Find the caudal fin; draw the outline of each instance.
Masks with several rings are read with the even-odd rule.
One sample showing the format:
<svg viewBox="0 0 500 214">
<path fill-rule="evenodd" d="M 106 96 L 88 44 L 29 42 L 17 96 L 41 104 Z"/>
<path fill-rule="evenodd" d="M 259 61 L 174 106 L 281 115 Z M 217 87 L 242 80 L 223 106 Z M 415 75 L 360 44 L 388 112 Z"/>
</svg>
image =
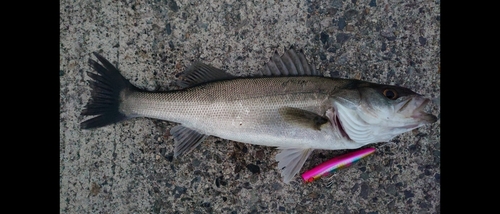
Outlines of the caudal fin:
<svg viewBox="0 0 500 214">
<path fill-rule="evenodd" d="M 93 53 L 102 64 L 102 65 L 91 59 L 89 59 L 89 65 L 98 73 L 87 72 L 88 76 L 93 80 L 89 80 L 89 84 L 91 88 L 91 97 L 81 114 L 85 116 L 96 116 L 92 118 L 81 122 L 81 129 L 87 129 L 101 127 L 118 122 L 127 118 L 127 116 L 119 111 L 119 108 L 121 101 L 120 95 L 123 90 L 138 90 L 132 85 L 120 73 L 120 71 L 102 56 L 94 52 Z"/>
</svg>

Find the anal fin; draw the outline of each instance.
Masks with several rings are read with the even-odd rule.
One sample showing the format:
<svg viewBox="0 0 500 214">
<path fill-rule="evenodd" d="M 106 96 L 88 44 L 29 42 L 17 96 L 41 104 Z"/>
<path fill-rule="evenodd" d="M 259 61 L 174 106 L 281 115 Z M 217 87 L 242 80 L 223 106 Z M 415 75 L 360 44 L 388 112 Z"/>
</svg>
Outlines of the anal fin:
<svg viewBox="0 0 500 214">
<path fill-rule="evenodd" d="M 202 134 L 194 130 L 188 128 L 181 125 L 180 125 L 173 127 L 170 131 L 170 132 L 174 138 L 174 158 L 175 158 L 181 155 L 189 153 L 192 150 L 205 140 L 204 139 L 209 135 Z"/>
<path fill-rule="evenodd" d="M 283 178 L 283 182 L 288 184 L 298 172 L 299 172 L 306 160 L 314 149 L 310 148 L 288 148 L 278 147 L 282 151 L 276 155 L 276 161 L 278 161 L 278 167 L 281 171 L 281 175 Z"/>
</svg>

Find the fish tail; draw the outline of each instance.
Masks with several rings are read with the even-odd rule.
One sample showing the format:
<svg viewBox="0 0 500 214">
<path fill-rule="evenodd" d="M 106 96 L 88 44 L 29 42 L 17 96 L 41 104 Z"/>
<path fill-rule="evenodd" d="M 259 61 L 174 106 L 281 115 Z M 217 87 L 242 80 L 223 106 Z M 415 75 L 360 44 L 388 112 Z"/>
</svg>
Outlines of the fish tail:
<svg viewBox="0 0 500 214">
<path fill-rule="evenodd" d="M 88 129 L 100 127 L 119 122 L 130 117 L 120 111 L 121 98 L 126 91 L 134 91 L 139 90 L 120 74 L 120 71 L 107 60 L 103 57 L 95 52 L 93 53 L 102 64 L 102 65 L 91 59 L 89 59 L 89 64 L 97 73 L 86 72 L 91 79 L 89 82 L 91 89 L 91 97 L 81 114 L 85 116 L 96 116 L 92 118 L 84 121 L 80 124 L 82 129 Z"/>
</svg>

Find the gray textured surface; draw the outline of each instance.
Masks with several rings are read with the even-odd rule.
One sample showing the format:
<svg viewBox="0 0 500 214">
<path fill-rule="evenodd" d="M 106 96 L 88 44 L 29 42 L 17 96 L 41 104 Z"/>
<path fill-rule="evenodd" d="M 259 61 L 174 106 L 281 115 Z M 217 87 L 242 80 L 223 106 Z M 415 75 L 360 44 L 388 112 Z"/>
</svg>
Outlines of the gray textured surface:
<svg viewBox="0 0 500 214">
<path fill-rule="evenodd" d="M 195 58 L 238 75 L 243 75 L 259 70 L 275 50 L 281 53 L 292 44 L 304 49 L 306 55 L 324 74 L 404 86 L 434 99 L 428 110 L 439 115 L 440 79 L 440 1 L 350 0 L 312 1 L 216 1 L 174 0 L 152 1 L 96 1 L 62 0 L 60 7 L 60 213 L 173 213 L 304 213 L 440 213 L 440 121 L 399 136 L 388 144 L 375 144 L 377 152 L 351 167 L 338 172 L 328 179 L 321 179 L 309 184 L 302 183 L 299 176 L 289 185 L 282 183 L 274 159 L 276 152 L 273 148 L 249 145 L 211 137 L 189 155 L 173 160 L 173 141 L 168 131 L 174 124 L 168 122 L 139 118 L 94 130 L 79 130 L 80 113 L 90 94 L 85 72 L 90 70 L 87 61 L 93 51 L 98 51 L 119 68 L 134 85 L 151 90 L 175 89 L 175 74 L 182 72 Z M 308 169 L 346 151 L 315 151 L 306 163 L 302 171 Z"/>
</svg>

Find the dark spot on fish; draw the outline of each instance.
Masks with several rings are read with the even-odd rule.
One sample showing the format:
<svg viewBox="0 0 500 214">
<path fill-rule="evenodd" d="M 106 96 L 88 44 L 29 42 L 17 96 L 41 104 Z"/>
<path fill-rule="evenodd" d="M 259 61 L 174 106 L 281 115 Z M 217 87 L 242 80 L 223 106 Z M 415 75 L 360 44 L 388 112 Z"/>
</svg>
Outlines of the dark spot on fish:
<svg viewBox="0 0 500 214">
<path fill-rule="evenodd" d="M 256 165 L 252 164 L 248 164 L 247 166 L 246 164 L 246 168 L 250 171 L 255 174 L 256 173 L 260 173 L 260 167 Z"/>
<path fill-rule="evenodd" d="M 227 201 L 227 197 L 224 197 L 223 195 L 222 199 L 224 202 Z"/>
</svg>

